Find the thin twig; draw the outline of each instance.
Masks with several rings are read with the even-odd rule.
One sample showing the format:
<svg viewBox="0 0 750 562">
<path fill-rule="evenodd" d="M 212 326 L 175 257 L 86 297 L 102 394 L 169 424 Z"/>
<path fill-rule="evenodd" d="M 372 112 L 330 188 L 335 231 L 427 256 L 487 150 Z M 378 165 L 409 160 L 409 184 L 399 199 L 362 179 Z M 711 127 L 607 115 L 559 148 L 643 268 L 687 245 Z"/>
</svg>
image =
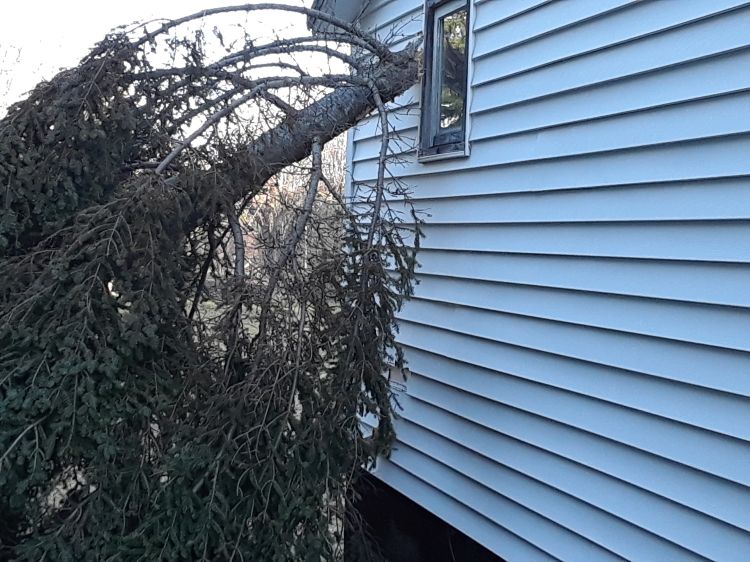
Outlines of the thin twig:
<svg viewBox="0 0 750 562">
<path fill-rule="evenodd" d="M 6 450 L 0 458 L 0 468 L 3 462 L 12 451 L 18 444 L 25 435 L 25 434 L 34 429 L 41 423 L 45 420 L 47 416 L 44 416 L 25 428 L 16 438 Z"/>
</svg>

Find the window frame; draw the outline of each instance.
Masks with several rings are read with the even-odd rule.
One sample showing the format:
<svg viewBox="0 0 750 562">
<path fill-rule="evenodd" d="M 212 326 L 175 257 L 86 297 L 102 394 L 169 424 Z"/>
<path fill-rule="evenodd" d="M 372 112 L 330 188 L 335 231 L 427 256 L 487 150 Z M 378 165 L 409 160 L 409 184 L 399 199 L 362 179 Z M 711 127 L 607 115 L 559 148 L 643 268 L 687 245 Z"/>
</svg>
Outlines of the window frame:
<svg viewBox="0 0 750 562">
<path fill-rule="evenodd" d="M 471 0 L 425 0 L 424 13 L 424 67 L 421 92 L 418 158 L 420 162 L 449 158 L 464 157 L 469 155 L 468 135 L 470 91 L 469 77 L 471 70 L 471 39 L 472 33 Z M 445 133 L 447 142 L 435 143 L 437 133 L 435 124 L 440 115 L 440 98 L 441 92 L 437 85 L 436 75 L 441 47 L 436 41 L 439 36 L 438 25 L 442 19 L 460 10 L 466 10 L 466 50 L 464 111 L 462 127 L 459 131 Z"/>
</svg>

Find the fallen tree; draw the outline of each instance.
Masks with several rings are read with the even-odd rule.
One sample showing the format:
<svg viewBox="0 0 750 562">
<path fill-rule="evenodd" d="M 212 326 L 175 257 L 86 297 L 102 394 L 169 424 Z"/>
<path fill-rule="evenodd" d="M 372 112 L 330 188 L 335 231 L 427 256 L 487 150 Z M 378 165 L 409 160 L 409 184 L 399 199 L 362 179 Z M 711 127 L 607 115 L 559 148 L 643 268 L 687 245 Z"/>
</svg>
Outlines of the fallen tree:
<svg viewBox="0 0 750 562">
<path fill-rule="evenodd" d="M 316 560 L 333 558 L 340 548 L 344 500 L 358 472 L 388 452 L 393 436 L 393 398 L 383 372 L 400 357 L 394 341 L 394 314 L 411 290 L 416 233 L 387 209 L 388 189 L 401 189 L 387 178 L 389 125 L 385 106 L 417 80 L 415 48 L 396 53 L 353 26 L 320 12 L 287 5 L 253 4 L 206 11 L 156 26 L 141 26 L 109 35 L 76 67 L 39 86 L 0 121 L 0 451 L 0 560 Z M 382 135 L 377 180 L 367 185 L 369 205 L 354 212 L 324 174 L 323 145 L 375 111 Z M 247 35 L 231 46 L 217 28 L 210 34 L 193 25 L 219 15 L 271 9 L 326 22 L 325 33 L 260 42 Z M 309 176 L 281 236 L 265 237 L 252 220 L 267 203 L 271 179 L 292 164 Z M 338 60 L 345 71 L 313 73 L 300 60 L 312 53 Z M 378 423 L 373 435 L 364 435 L 358 419 L 370 413 Z"/>
</svg>

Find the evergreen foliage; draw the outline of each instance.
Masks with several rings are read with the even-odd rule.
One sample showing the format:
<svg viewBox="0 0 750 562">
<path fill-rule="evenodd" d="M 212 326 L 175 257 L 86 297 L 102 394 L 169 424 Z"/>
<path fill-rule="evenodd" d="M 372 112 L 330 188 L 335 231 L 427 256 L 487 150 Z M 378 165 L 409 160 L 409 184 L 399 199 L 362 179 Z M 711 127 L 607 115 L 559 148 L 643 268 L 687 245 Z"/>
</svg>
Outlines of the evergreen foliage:
<svg viewBox="0 0 750 562">
<path fill-rule="evenodd" d="M 321 174 L 320 145 L 408 87 L 417 76 L 409 57 L 398 57 L 340 22 L 336 39 L 372 52 L 352 78 L 327 75 L 314 80 L 299 71 L 257 78 L 249 61 L 265 51 L 246 37 L 241 56 L 219 65 L 206 55 L 208 38 L 201 33 L 179 35 L 177 25 L 167 24 L 155 32 L 115 33 L 99 44 L 80 65 L 39 86 L 0 122 L 0 560 L 331 560 L 340 548 L 344 499 L 359 471 L 387 452 L 393 438 L 394 404 L 384 373 L 394 351 L 394 314 L 411 288 L 415 257 L 401 234 L 420 239 L 416 227 L 403 224 L 385 206 L 383 175 L 371 188 L 371 210 L 355 215 Z M 250 257 L 243 255 L 247 238 L 237 234 L 237 216 L 247 228 L 275 172 L 307 155 L 303 168 L 311 175 L 303 204 L 293 210 L 282 248 L 256 235 Z M 305 108 L 315 107 L 323 95 L 333 104 L 354 103 L 332 127 L 320 132 L 305 121 Z M 192 146 L 176 151 L 174 139 L 197 121 L 207 124 Z M 372 413 L 379 423 L 372 437 L 364 435 L 357 416 Z M 172 65 L 157 66 L 158 52 L 169 52 Z M 242 116 L 237 99 L 256 108 Z M 286 108 L 277 96 L 295 91 Z"/>
</svg>

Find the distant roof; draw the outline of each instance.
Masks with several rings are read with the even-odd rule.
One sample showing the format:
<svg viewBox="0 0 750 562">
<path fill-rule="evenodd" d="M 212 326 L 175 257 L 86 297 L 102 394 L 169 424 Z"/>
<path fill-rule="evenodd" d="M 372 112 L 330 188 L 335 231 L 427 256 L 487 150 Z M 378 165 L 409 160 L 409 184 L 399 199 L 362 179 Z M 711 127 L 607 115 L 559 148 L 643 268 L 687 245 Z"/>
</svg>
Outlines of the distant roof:
<svg viewBox="0 0 750 562">
<path fill-rule="evenodd" d="M 312 7 L 314 9 L 328 13 L 340 19 L 348 22 L 352 22 L 360 16 L 364 8 L 369 2 L 369 0 L 314 0 Z M 310 18 L 308 21 L 308 27 L 314 31 L 324 31 L 325 24 L 314 19 Z"/>
</svg>

